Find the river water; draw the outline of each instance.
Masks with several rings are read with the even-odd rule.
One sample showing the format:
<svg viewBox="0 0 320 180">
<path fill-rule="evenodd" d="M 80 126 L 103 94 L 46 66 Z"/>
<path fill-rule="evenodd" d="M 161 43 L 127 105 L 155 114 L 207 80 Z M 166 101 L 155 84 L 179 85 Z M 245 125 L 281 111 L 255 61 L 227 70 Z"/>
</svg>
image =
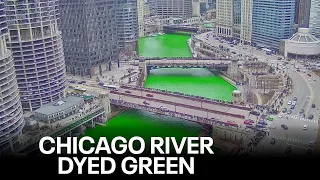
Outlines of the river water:
<svg viewBox="0 0 320 180">
<path fill-rule="evenodd" d="M 127 138 L 135 136 L 142 136 L 147 142 L 152 136 L 169 137 L 175 137 L 178 139 L 185 137 L 198 136 L 202 131 L 201 126 L 193 122 L 191 122 L 172 117 L 160 116 L 147 112 L 136 110 L 128 110 L 124 112 L 108 121 L 105 126 L 97 125 L 95 129 L 88 129 L 85 134 L 94 138 L 98 138 L 104 136 L 110 138 L 117 136 L 123 136 Z M 147 78 L 145 86 L 149 88 L 156 88 L 164 90 L 173 91 L 216 99 L 231 101 L 232 91 L 236 89 L 220 77 L 212 73 L 208 70 L 204 68 L 190 68 L 188 69 L 176 68 L 153 69 Z M 191 54 L 186 42 L 189 37 L 184 35 L 169 35 L 143 38 L 139 40 L 140 55 L 147 57 L 165 57 L 189 57 Z"/>
</svg>

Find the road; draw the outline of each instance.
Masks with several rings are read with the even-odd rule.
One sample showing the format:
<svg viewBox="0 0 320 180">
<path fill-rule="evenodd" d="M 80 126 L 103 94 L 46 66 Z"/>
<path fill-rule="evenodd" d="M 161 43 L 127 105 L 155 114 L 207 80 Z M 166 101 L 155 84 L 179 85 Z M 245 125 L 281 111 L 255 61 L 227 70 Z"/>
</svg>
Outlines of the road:
<svg viewBox="0 0 320 180">
<path fill-rule="evenodd" d="M 300 68 L 301 71 L 299 73 L 294 67 L 294 65 L 288 64 L 288 70 L 286 70 L 288 74 L 293 80 L 293 84 L 294 86 L 292 94 L 287 97 L 284 101 L 283 108 L 291 109 L 289 104 L 288 106 L 288 101 L 292 101 L 294 97 L 297 97 L 297 103 L 291 114 L 280 113 L 284 117 L 280 118 L 276 116 L 272 124 L 275 129 L 270 129 L 269 135 L 261 144 L 258 149 L 258 153 L 265 153 L 265 152 L 277 154 L 283 154 L 286 147 L 292 146 L 292 155 L 306 155 L 307 149 L 313 149 L 309 145 L 311 141 L 315 141 L 317 134 L 318 123 L 319 115 L 319 108 L 313 108 L 310 106 L 314 103 L 316 106 L 320 104 L 320 97 L 316 93 L 316 89 L 320 87 L 320 78 L 303 68 Z M 306 115 L 304 119 L 300 114 L 301 109 L 304 109 Z M 271 137 L 276 139 L 276 143 L 273 145 L 270 144 Z M 280 125 L 285 124 L 288 128 L 288 130 L 284 130 Z M 310 114 L 314 115 L 314 119 L 307 119 Z M 304 125 L 308 126 L 308 130 L 303 130 Z M 312 74 L 311 78 L 306 74 Z M 316 81 L 312 80 L 315 79 Z"/>
<path fill-rule="evenodd" d="M 316 90 L 320 88 L 320 78 L 303 67 L 300 67 L 301 72 L 297 72 L 294 66 L 299 64 L 296 62 L 291 62 L 285 66 L 289 67 L 283 72 L 287 74 L 293 79 L 294 88 L 292 94 L 285 98 L 283 108 L 291 109 L 287 101 L 292 101 L 295 96 L 298 100 L 295 109 L 293 109 L 292 114 L 286 114 L 281 118 L 275 117 L 273 122 L 271 123 L 271 127 L 269 134 L 259 146 L 257 149 L 258 154 L 267 152 L 268 153 L 283 154 L 286 147 L 292 146 L 292 154 L 306 154 L 306 150 L 312 148 L 309 145 L 310 141 L 315 141 L 318 126 L 320 99 L 320 95 L 316 93 Z M 267 55 L 264 51 L 255 49 L 254 47 L 240 45 L 236 46 L 231 45 L 223 41 L 222 43 L 213 36 L 205 37 L 207 33 L 196 37 L 199 38 L 214 46 L 218 47 L 221 45 L 230 49 L 230 52 L 235 52 L 234 57 L 242 53 L 242 57 L 246 55 L 258 58 L 259 60 L 267 62 L 274 67 L 279 66 L 276 64 L 281 64 L 285 61 L 277 59 L 284 57 L 277 55 Z M 305 110 L 306 118 L 300 117 L 300 113 L 301 108 Z M 276 139 L 275 145 L 271 145 L 270 143 L 271 137 Z M 283 124 L 287 125 L 288 130 L 284 130 L 281 126 Z M 314 119 L 307 119 L 310 114 L 314 115 Z M 311 108 L 312 103 L 316 104 L 316 108 Z M 308 126 L 308 130 L 303 130 L 304 125 Z M 307 74 L 312 74 L 310 78 Z"/>
</svg>

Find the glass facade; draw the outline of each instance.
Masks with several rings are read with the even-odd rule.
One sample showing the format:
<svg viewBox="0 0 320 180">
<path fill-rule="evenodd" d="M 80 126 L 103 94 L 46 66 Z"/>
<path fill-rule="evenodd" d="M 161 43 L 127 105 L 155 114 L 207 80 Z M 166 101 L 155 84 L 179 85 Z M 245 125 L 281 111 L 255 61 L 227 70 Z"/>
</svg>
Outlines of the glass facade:
<svg viewBox="0 0 320 180">
<path fill-rule="evenodd" d="M 116 9 L 115 8 L 116 2 L 113 0 L 64 0 L 59 2 L 60 19 L 58 25 L 62 33 L 66 65 L 68 72 L 74 75 L 91 75 L 100 74 L 109 68 L 109 62 L 117 60 L 118 56 L 117 35 L 117 26 L 115 16 Z"/>
<path fill-rule="evenodd" d="M 274 49 L 279 49 L 280 40 L 287 39 L 292 36 L 294 32 L 295 4 L 295 0 L 254 0 L 253 3 L 252 28 L 252 43 L 257 45 Z"/>
<path fill-rule="evenodd" d="M 33 111 L 43 105 L 64 97 L 66 86 L 66 81 L 65 62 L 62 42 L 61 33 L 57 27 L 57 21 L 59 17 L 57 0 L 5 0 L 5 7 L 9 32 L 9 37 L 7 43 L 8 48 L 13 52 L 14 62 L 23 110 L 29 111 Z"/>
<path fill-rule="evenodd" d="M 6 46 L 6 38 L 8 34 L 8 30 L 7 25 L 5 11 L 4 0 L 0 0 L 0 63 L 0 156 L 12 152 L 15 147 L 19 145 L 20 139 L 21 131 L 24 125 L 24 120 L 23 115 L 17 83 L 13 60 L 12 53 Z"/>
<path fill-rule="evenodd" d="M 138 17 L 137 4 L 137 0 L 117 0 L 116 3 L 116 20 L 117 26 L 116 24 L 117 29 L 118 43 L 119 48 L 124 48 L 126 44 L 134 44 L 135 47 L 137 43 L 139 30 L 138 25 Z"/>
</svg>

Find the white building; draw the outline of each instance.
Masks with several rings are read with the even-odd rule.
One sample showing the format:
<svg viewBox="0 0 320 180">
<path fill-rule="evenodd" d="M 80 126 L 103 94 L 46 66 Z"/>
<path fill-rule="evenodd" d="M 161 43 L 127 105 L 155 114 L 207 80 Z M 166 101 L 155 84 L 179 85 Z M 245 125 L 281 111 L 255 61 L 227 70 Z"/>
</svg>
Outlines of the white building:
<svg viewBox="0 0 320 180">
<path fill-rule="evenodd" d="M 230 36 L 232 35 L 233 19 L 233 1 L 231 0 L 216 0 L 216 30 L 217 34 L 225 36 Z"/>
<path fill-rule="evenodd" d="M 143 37 L 144 35 L 144 14 L 145 6 L 144 8 L 145 1 L 143 0 L 138 0 L 137 3 L 138 19 L 139 36 L 139 37 Z"/>
<path fill-rule="evenodd" d="M 309 33 L 309 29 L 307 28 L 299 28 L 297 33 L 296 33 L 289 39 L 285 41 L 284 46 L 284 55 L 285 57 L 294 58 L 299 58 L 306 59 L 310 58 L 319 57 L 320 55 L 320 40 L 318 39 L 314 36 Z"/>
<path fill-rule="evenodd" d="M 310 33 L 315 36 L 318 37 L 320 37 L 320 5 L 320 0 L 311 0 L 310 11 L 310 18 L 309 23 Z"/>
<path fill-rule="evenodd" d="M 252 13 L 253 5 L 252 1 L 254 0 L 241 0 L 241 27 L 240 40 L 243 42 L 251 42 L 252 28 Z"/>
</svg>

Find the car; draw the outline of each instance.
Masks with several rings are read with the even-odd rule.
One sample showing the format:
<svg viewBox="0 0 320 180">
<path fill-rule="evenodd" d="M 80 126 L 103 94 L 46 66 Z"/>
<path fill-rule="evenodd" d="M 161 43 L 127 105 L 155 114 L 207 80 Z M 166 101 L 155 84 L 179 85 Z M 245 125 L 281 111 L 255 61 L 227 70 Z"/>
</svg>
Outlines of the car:
<svg viewBox="0 0 320 180">
<path fill-rule="evenodd" d="M 286 113 L 287 109 L 285 108 L 281 111 L 284 113 Z"/>
<path fill-rule="evenodd" d="M 292 101 L 291 105 L 292 104 L 294 106 L 295 106 L 297 102 L 296 101 Z"/>
<path fill-rule="evenodd" d="M 294 109 L 295 107 L 295 105 L 291 105 L 290 109 Z"/>
<path fill-rule="evenodd" d="M 310 77 L 311 77 L 311 74 L 306 74 Z"/>
<path fill-rule="evenodd" d="M 294 96 L 293 101 L 297 101 L 297 97 L 295 97 Z"/>
<path fill-rule="evenodd" d="M 291 105 L 292 102 L 290 101 L 288 101 L 288 105 Z"/>
<path fill-rule="evenodd" d="M 274 139 L 276 138 L 272 138 L 270 141 L 270 144 L 274 145 L 276 140 Z"/>
<path fill-rule="evenodd" d="M 245 119 L 244 124 L 248 125 L 252 125 L 252 122 L 248 121 L 250 120 L 246 120 Z"/>
<path fill-rule="evenodd" d="M 303 130 L 307 130 L 308 128 L 307 124 L 306 126 L 305 124 L 303 127 Z"/>
<path fill-rule="evenodd" d="M 283 117 L 280 113 L 278 116 L 278 118 L 282 118 Z"/>
<path fill-rule="evenodd" d="M 267 132 L 271 131 L 267 128 L 263 128 L 262 130 L 266 132 Z"/>
<path fill-rule="evenodd" d="M 280 57 L 276 60 L 282 60 L 282 58 Z"/>
<path fill-rule="evenodd" d="M 309 144 L 310 147 L 313 147 L 314 145 L 314 141 L 310 141 Z"/>
<path fill-rule="evenodd" d="M 256 116 L 260 116 L 260 113 L 256 111 L 252 111 L 249 113 Z"/>
<path fill-rule="evenodd" d="M 288 114 L 292 114 L 292 110 L 288 110 L 287 113 Z"/>
<path fill-rule="evenodd" d="M 315 104 L 311 104 L 313 105 L 310 107 L 315 108 Z"/>
<path fill-rule="evenodd" d="M 149 105 L 151 104 L 146 101 L 144 101 L 143 104 L 148 105 Z"/>
<path fill-rule="evenodd" d="M 147 97 L 153 97 L 153 95 L 151 94 L 146 94 Z"/>
<path fill-rule="evenodd" d="M 131 91 L 127 90 L 126 89 L 125 93 L 131 93 Z"/>
<path fill-rule="evenodd" d="M 286 125 L 282 124 L 281 126 L 284 130 L 288 130 L 288 127 Z"/>
<path fill-rule="evenodd" d="M 311 114 L 308 116 L 308 119 L 313 119 L 314 116 Z"/>
<path fill-rule="evenodd" d="M 299 113 L 301 114 L 304 113 L 304 109 L 301 109 Z"/>
<path fill-rule="evenodd" d="M 260 120 L 259 119 L 258 124 L 265 125 L 269 124 L 265 121 L 261 120 Z"/>
<path fill-rule="evenodd" d="M 313 79 L 313 81 L 316 81 L 316 79 Z"/>
</svg>

